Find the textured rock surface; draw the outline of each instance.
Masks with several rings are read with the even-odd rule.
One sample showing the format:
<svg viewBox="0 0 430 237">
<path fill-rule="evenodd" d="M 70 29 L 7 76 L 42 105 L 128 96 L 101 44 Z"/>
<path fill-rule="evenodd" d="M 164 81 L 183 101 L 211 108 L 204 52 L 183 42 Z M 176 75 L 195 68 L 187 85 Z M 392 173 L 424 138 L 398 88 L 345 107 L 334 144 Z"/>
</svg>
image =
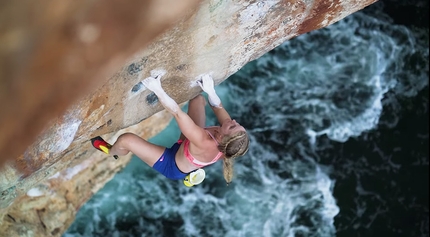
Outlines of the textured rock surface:
<svg viewBox="0 0 430 237">
<path fill-rule="evenodd" d="M 3 216 L 0 223 L 0 236 L 18 236 L 22 237 L 29 236 L 60 236 L 71 225 L 78 210 L 84 203 L 120 170 L 130 161 L 131 154 L 116 160 L 112 157 L 108 157 L 102 152 L 97 151 L 86 155 L 82 155 L 78 157 L 71 157 L 72 161 L 67 166 L 67 168 L 60 171 L 51 176 L 44 182 L 35 185 L 23 195 L 18 198 L 8 209 L 7 215 Z M 104 135 L 110 141 L 114 141 L 116 137 L 125 132 L 132 132 L 138 134 L 147 139 L 161 131 L 171 119 L 171 115 L 163 111 L 153 116 L 138 124 L 122 130 L 114 134 L 108 134 Z M 64 165 L 59 162 L 54 164 L 52 169 L 60 169 Z M 92 151 L 87 144 L 86 149 Z"/>
<path fill-rule="evenodd" d="M 121 1 L 112 1 L 108 3 L 99 0 L 87 1 L 80 0 L 72 1 L 40 0 L 42 1 L 15 0 L 17 1 L 2 1 L 0 9 L 0 101 L 8 101 L 3 103 L 0 112 L 0 165 L 7 159 L 13 159 L 23 153 L 50 120 L 64 113 L 68 106 L 81 97 L 93 91 L 123 65 L 127 58 L 138 50 L 142 48 L 181 17 L 191 15 L 198 2 L 197 0 L 182 1 L 170 0 L 133 0 L 125 2 Z"/>
<path fill-rule="evenodd" d="M 137 10 L 125 11 L 123 6 L 103 6 L 115 12 L 115 16 L 130 19 L 124 23 L 135 24 L 140 21 L 143 25 L 126 28 L 126 33 L 115 27 L 125 26 L 106 16 L 98 17 L 87 15 L 94 7 L 88 3 L 76 2 L 66 14 L 52 13 L 64 23 L 44 31 L 33 30 L 38 33 L 28 40 L 37 47 L 17 57 L 16 52 L 1 48 L 2 58 L 1 91 L 0 98 L 14 103 L 7 103 L 6 112 L 0 112 L 0 151 L 10 154 L 19 149 L 9 142 L 9 137 L 19 137 L 26 145 L 25 132 L 35 135 L 47 121 L 51 123 L 14 162 L 3 167 L 0 174 L 0 218 L 2 215 L 1 233 L 28 234 L 41 233 L 45 236 L 59 236 L 71 222 L 77 209 L 129 160 L 123 159 L 124 163 L 116 163 L 112 158 L 95 154 L 88 141 L 91 137 L 102 135 L 107 138 L 113 133 L 145 120 L 144 129 L 155 129 L 157 125 L 164 126 L 158 121 L 149 125 L 145 119 L 162 109 L 155 96 L 138 83 L 156 69 L 168 71 L 162 80 L 163 88 L 179 103 L 185 102 L 200 92 L 200 88 L 195 84 L 195 78 L 202 73 L 212 74 L 216 83 L 220 83 L 247 63 L 293 37 L 329 25 L 375 1 L 240 1 L 232 2 L 211 0 L 202 2 L 195 13 L 189 12 L 169 30 L 147 46 L 148 38 L 144 33 L 154 36 L 169 24 L 153 25 L 153 19 L 139 15 L 146 10 L 140 1 L 129 7 Z M 99 20 L 103 30 L 99 32 L 91 24 L 83 26 L 83 33 L 69 44 L 57 46 L 61 50 L 45 55 L 50 46 L 64 41 L 64 26 L 94 18 Z M 64 172 L 77 166 L 86 168 L 67 182 L 63 178 L 47 179 L 60 171 Z M 45 193 L 38 197 L 28 197 L 27 193 L 31 188 L 36 193 Z M 119 65 L 123 65 L 112 77 L 108 74 Z M 104 164 L 103 172 L 93 168 L 100 163 Z M 20 57 L 27 59 L 22 66 L 17 63 Z M 4 79 L 11 75 L 17 80 L 11 81 Z M 22 48 L 11 44 L 12 49 L 22 50 Z M 84 97 L 77 96 L 85 92 L 92 92 Z M 123 45 L 127 38 L 130 45 Z M 46 24 L 46 19 L 42 17 L 41 22 Z M 90 3 L 97 6 L 98 0 Z M 143 50 L 135 50 L 146 45 Z M 76 98 L 80 99 L 68 106 Z M 14 57 L 5 59 L 5 55 Z M 27 77 L 35 80 L 26 81 Z M 60 117 L 51 119 L 61 113 Z M 170 14 L 165 18 L 172 19 Z M 31 24 L 26 27 L 31 30 Z"/>
</svg>

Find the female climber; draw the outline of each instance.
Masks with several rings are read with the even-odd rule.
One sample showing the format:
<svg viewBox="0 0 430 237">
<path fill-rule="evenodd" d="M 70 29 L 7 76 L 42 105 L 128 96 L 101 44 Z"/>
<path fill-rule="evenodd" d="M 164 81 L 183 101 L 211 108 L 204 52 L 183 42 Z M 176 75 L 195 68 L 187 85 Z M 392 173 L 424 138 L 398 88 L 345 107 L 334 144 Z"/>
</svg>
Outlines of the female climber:
<svg viewBox="0 0 430 237">
<path fill-rule="evenodd" d="M 215 91 L 213 79 L 208 75 L 202 75 L 197 82 L 204 92 L 208 93 L 208 101 L 221 126 L 217 126 L 205 127 L 205 106 L 206 102 L 204 97 L 199 95 L 189 101 L 188 113 L 183 112 L 175 101 L 170 97 L 166 93 L 161 86 L 160 76 L 155 77 L 149 77 L 142 81 L 146 88 L 154 92 L 165 109 L 173 115 L 179 126 L 181 133 L 179 140 L 169 148 L 162 147 L 151 143 L 132 133 L 125 133 L 119 136 L 115 143 L 111 145 L 105 142 L 102 138 L 98 137 L 92 139 L 92 143 L 94 147 L 108 154 L 116 156 L 122 156 L 131 152 L 137 156 L 147 164 L 168 178 L 175 180 L 184 179 L 188 174 L 201 168 L 212 164 L 219 160 L 223 160 L 223 175 L 228 185 L 231 181 L 233 176 L 233 160 L 237 157 L 242 156 L 247 152 L 249 144 L 249 138 L 244 127 L 231 118 L 228 113 L 223 107 L 220 99 Z"/>
</svg>

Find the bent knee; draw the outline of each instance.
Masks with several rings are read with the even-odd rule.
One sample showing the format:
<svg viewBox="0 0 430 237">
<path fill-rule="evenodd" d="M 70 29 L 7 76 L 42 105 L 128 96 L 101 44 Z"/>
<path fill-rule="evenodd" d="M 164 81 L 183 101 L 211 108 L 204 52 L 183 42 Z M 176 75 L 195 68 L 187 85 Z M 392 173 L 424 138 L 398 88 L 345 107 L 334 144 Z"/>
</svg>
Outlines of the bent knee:
<svg viewBox="0 0 430 237">
<path fill-rule="evenodd" d="M 132 133 L 127 133 L 129 132 L 122 134 L 118 137 L 118 138 L 116 142 L 117 143 L 118 143 L 122 145 L 123 145 L 127 144 L 131 142 L 138 137 L 138 136 Z"/>
</svg>

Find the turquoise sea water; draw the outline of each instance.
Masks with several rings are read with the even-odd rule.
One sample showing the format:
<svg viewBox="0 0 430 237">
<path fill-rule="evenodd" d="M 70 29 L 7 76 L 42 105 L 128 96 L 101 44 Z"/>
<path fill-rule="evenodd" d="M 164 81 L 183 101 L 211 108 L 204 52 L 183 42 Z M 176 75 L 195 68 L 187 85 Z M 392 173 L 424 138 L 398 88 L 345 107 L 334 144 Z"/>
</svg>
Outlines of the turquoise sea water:
<svg viewBox="0 0 430 237">
<path fill-rule="evenodd" d="M 227 187 L 222 177 L 221 163 L 205 168 L 207 177 L 201 185 L 191 188 L 184 187 L 181 182 L 166 179 L 134 157 L 129 165 L 82 207 L 75 222 L 63 236 L 328 236 L 428 236 L 428 30 L 398 25 L 382 11 L 379 4 L 350 16 L 332 26 L 300 36 L 283 44 L 255 61 L 251 62 L 216 88 L 227 109 L 236 120 L 247 128 L 251 138 L 250 151 L 235 164 L 235 181 Z M 155 143 L 169 147 L 180 135 L 176 122 L 172 122 L 163 132 L 150 140 Z M 216 123 L 208 108 L 208 126 Z"/>
</svg>

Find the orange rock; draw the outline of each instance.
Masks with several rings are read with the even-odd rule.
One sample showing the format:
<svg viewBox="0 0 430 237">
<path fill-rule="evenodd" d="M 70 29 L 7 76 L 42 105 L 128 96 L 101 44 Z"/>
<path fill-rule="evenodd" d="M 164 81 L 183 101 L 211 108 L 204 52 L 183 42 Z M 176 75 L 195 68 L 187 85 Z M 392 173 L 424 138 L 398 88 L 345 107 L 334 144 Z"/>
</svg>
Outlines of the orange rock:
<svg viewBox="0 0 430 237">
<path fill-rule="evenodd" d="M 161 0 L 123 2 L 83 1 L 60 2 L 53 0 L 23 3 L 19 0 L 5 2 L 0 9 L 0 99 L 2 106 L 0 113 L 0 160 L 2 166 L 0 173 L 0 218 L 0 232 L 10 236 L 32 233 L 36 236 L 60 236 L 71 223 L 77 210 L 118 171 L 130 160 L 123 158 L 116 160 L 91 147 L 89 139 L 99 135 L 110 141 L 124 131 L 131 131 L 148 138 L 161 131 L 172 117 L 161 114 L 154 115 L 162 109 L 155 96 L 139 83 L 155 69 L 162 69 L 167 72 L 162 82 L 167 93 L 180 104 L 202 92 L 195 82 L 197 76 L 204 73 L 211 73 L 217 85 L 246 64 L 286 41 L 301 34 L 327 26 L 359 10 L 376 1 L 334 1 L 329 4 L 321 0 L 312 2 L 306 1 L 191 1 Z"/>
</svg>

